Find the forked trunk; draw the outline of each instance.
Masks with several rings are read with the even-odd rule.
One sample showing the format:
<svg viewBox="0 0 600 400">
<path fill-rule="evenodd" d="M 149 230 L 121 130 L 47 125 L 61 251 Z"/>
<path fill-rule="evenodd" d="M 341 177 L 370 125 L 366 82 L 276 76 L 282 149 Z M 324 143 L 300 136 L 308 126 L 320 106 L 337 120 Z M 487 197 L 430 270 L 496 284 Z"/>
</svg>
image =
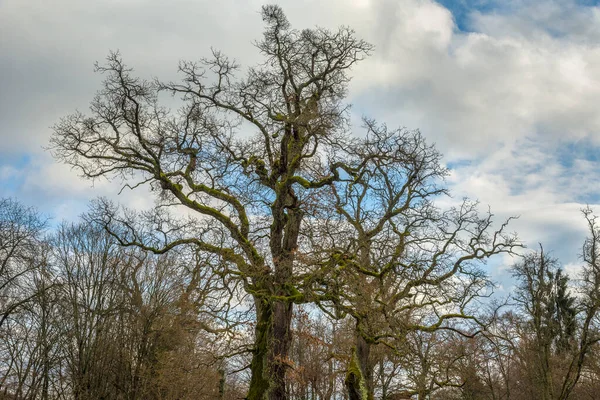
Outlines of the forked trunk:
<svg viewBox="0 0 600 400">
<path fill-rule="evenodd" d="M 288 356 L 292 338 L 291 327 L 293 304 L 291 300 L 281 300 L 290 297 L 289 283 L 293 275 L 294 255 L 297 249 L 298 239 L 303 214 L 299 209 L 288 206 L 284 206 L 290 195 L 287 191 L 273 204 L 273 222 L 271 226 L 270 248 L 274 266 L 273 285 L 269 286 L 270 292 L 278 297 L 278 300 L 271 297 L 255 298 L 257 314 L 257 322 L 255 340 L 255 348 L 251 368 L 252 375 L 248 398 L 250 400 L 287 400 L 285 377 L 289 363 Z M 293 199 L 294 205 L 297 200 Z"/>
</svg>

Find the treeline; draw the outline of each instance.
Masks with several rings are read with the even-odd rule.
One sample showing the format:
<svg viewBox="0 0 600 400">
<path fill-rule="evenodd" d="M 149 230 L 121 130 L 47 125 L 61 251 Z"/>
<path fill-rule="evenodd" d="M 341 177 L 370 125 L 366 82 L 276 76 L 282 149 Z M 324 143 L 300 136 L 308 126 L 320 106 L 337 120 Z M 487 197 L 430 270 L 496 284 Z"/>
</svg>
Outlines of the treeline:
<svg viewBox="0 0 600 400">
<path fill-rule="evenodd" d="M 1 199 L 0 204 L 0 398 L 26 400 L 45 399 L 244 399 L 251 379 L 249 368 L 254 340 L 255 311 L 247 295 L 225 282 L 223 272 L 190 246 L 162 255 L 120 245 L 115 238 L 89 220 L 49 228 L 42 215 L 12 199 Z M 541 249 L 516 259 L 512 269 L 517 287 L 505 303 L 481 302 L 476 322 L 449 323 L 438 329 L 410 329 L 403 336 L 373 344 L 368 356 L 368 399 L 516 399 L 595 399 L 600 388 L 599 332 L 600 282 L 600 232 L 592 213 L 585 211 L 591 234 L 583 246 L 583 267 L 577 280 L 570 280 L 556 261 Z M 316 307 L 297 307 L 292 323 L 293 339 L 287 360 L 286 388 L 290 399 L 330 400 L 351 398 L 353 369 L 357 369 L 355 322 L 348 318 L 334 318 Z"/>
<path fill-rule="evenodd" d="M 225 336 L 216 341 L 213 334 L 202 329 L 204 320 L 211 313 L 218 314 L 221 299 L 215 298 L 208 285 L 218 285 L 202 267 L 204 261 L 192 253 L 160 256 L 121 247 L 102 229 L 90 223 L 63 224 L 49 232 L 43 218 L 33 210 L 25 207 L 13 200 L 3 198 L 0 202 L 0 276 L 1 295 L 0 310 L 1 394 L 8 399 L 148 399 L 219 398 L 219 381 L 224 379 L 221 367 L 219 346 L 228 346 Z M 229 399 L 236 392 L 234 382 L 231 378 L 228 383 Z"/>
</svg>

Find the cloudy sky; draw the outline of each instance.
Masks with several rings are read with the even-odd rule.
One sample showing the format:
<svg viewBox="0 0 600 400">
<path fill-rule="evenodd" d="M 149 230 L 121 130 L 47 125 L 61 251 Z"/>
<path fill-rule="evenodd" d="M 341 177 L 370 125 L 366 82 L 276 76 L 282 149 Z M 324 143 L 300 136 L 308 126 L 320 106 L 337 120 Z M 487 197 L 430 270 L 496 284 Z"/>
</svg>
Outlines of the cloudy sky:
<svg viewBox="0 0 600 400">
<path fill-rule="evenodd" d="M 355 69 L 350 95 L 353 117 L 370 116 L 390 125 L 417 128 L 444 153 L 451 175 L 447 181 L 455 197 L 477 198 L 499 216 L 520 215 L 513 227 L 530 247 L 542 242 L 570 270 L 575 270 L 586 227 L 579 211 L 585 205 L 600 204 L 600 6 L 596 1 L 572 0 L 283 0 L 279 2 L 296 28 L 352 26 L 361 37 L 376 45 L 374 55 Z M 126 204 L 144 206 L 146 199 L 131 192 L 118 196 L 115 183 L 82 181 L 67 167 L 57 164 L 45 149 L 54 122 L 77 109 L 85 111 L 102 78 L 92 72 L 94 61 L 102 61 L 110 50 L 120 50 L 126 62 L 143 78 L 175 79 L 178 60 L 195 60 L 209 54 L 211 45 L 236 58 L 243 65 L 252 65 L 260 59 L 251 42 L 261 36 L 260 0 L 0 0 L 0 197 L 11 196 L 36 207 L 58 221 L 75 219 L 95 196 L 111 196 Z M 494 265 L 491 272 L 501 283 L 507 276 L 501 265 Z"/>
</svg>

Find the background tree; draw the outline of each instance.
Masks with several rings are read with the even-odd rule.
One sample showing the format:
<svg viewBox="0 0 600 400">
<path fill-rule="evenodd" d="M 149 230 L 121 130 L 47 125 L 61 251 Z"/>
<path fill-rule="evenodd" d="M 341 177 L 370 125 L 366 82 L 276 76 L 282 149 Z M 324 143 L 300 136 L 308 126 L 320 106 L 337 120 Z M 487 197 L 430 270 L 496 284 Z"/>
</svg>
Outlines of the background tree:
<svg viewBox="0 0 600 400">
<path fill-rule="evenodd" d="M 219 378 L 216 346 L 211 345 L 217 332 L 208 332 L 218 319 L 213 314 L 223 307 L 219 292 L 210 270 L 204 268 L 206 260 L 182 248 L 178 255 L 157 256 L 134 249 L 124 249 L 98 225 L 79 224 L 61 227 L 53 242 L 59 278 L 65 283 L 61 289 L 63 352 L 69 380 L 69 392 L 79 399 L 112 398 L 143 399 L 158 399 L 217 398 Z M 206 341 L 201 355 L 194 350 L 200 341 Z M 211 318 L 210 324 L 203 322 L 208 314 Z"/>
<path fill-rule="evenodd" d="M 553 368 L 556 353 L 568 343 L 562 343 L 573 338 L 566 335 L 573 333 L 572 324 L 575 311 L 572 307 L 573 298 L 564 299 L 558 297 L 564 294 L 566 280 L 558 266 L 558 261 L 547 256 L 541 247 L 540 252 L 527 255 L 522 262 L 513 267 L 514 275 L 521 282 L 515 299 L 529 318 L 528 323 L 533 336 L 526 341 L 530 342 L 532 363 L 527 370 L 532 372 L 531 381 L 536 393 L 544 399 L 553 399 L 557 390 Z"/>
<path fill-rule="evenodd" d="M 232 399 L 241 396 L 234 379 L 227 379 L 229 364 L 223 361 L 224 356 L 245 345 L 240 338 L 245 332 L 234 333 L 232 327 L 218 321 L 242 321 L 230 315 L 226 316 L 228 307 L 235 306 L 230 293 L 221 289 L 221 277 L 215 275 L 215 270 L 204 268 L 207 261 L 190 248 L 181 248 L 177 254 L 158 256 L 135 249 L 122 248 L 103 228 L 88 222 L 60 225 L 52 235 L 39 239 L 36 251 L 46 263 L 41 267 L 22 276 L 22 287 L 30 288 L 35 294 L 12 311 L 0 329 L 0 397 L 20 400 L 47 399 L 95 399 L 100 398 L 123 399 Z"/>
<path fill-rule="evenodd" d="M 45 263 L 44 255 L 40 250 L 44 231 L 46 227 L 46 220 L 32 208 L 28 208 L 13 199 L 4 198 L 0 200 L 0 328 L 12 313 L 32 299 L 37 293 L 30 278 L 38 272 Z"/>
<path fill-rule="evenodd" d="M 15 393 L 19 396 L 37 397 L 47 399 L 50 381 L 48 366 L 51 361 L 53 335 L 50 328 L 52 296 L 49 292 L 52 282 L 46 278 L 49 271 L 47 248 L 44 243 L 44 233 L 47 225 L 45 220 L 35 209 L 26 207 L 14 199 L 2 198 L 0 204 L 0 389 L 6 393 Z"/>
<path fill-rule="evenodd" d="M 526 370 L 530 373 L 529 379 L 534 395 L 544 399 L 567 399 L 579 377 L 582 365 L 589 348 L 599 338 L 589 339 L 592 334 L 591 322 L 596 311 L 596 302 L 593 297 L 596 290 L 593 276 L 594 262 L 589 262 L 584 268 L 585 283 L 583 290 L 587 299 L 577 305 L 577 298 L 568 292 L 568 277 L 563 274 L 556 259 L 549 258 L 541 248 L 539 252 L 527 255 L 521 263 L 514 266 L 514 273 L 521 283 L 515 299 L 522 308 L 527 318 L 526 322 L 532 335 L 523 338 L 520 351 L 527 354 Z M 591 230 L 592 238 L 586 241 L 584 248 L 584 260 L 593 260 L 594 229 Z M 593 219 L 586 214 L 590 228 L 594 224 Z M 578 328 L 576 316 L 580 314 Z M 580 338 L 577 344 L 576 333 Z"/>
<path fill-rule="evenodd" d="M 518 283 L 512 299 L 517 306 L 503 314 L 493 315 L 485 333 L 486 339 L 470 352 L 472 357 L 479 352 L 478 360 L 479 372 L 476 377 L 485 383 L 486 389 L 480 397 L 518 400 L 531 398 L 550 399 L 582 398 L 587 392 L 582 388 L 594 386 L 594 380 L 588 371 L 594 367 L 590 356 L 595 350 L 600 339 L 598 332 L 598 306 L 597 255 L 598 229 L 595 216 L 588 208 L 583 213 L 588 225 L 589 235 L 584 244 L 582 254 L 583 265 L 577 280 L 572 281 L 562 272 L 558 260 L 548 256 L 541 246 L 539 251 L 527 253 L 520 262 L 514 265 L 513 271 Z M 584 384 L 578 384 L 584 376 Z"/>
<path fill-rule="evenodd" d="M 352 343 L 352 330 L 347 321 L 337 321 L 331 319 L 314 308 L 298 307 L 295 312 L 292 348 L 289 356 L 294 366 L 288 379 L 289 393 L 291 398 L 333 400 L 343 391 L 343 382 L 348 361 L 347 357 Z"/>
<path fill-rule="evenodd" d="M 423 139 L 419 131 L 391 130 L 366 119 L 367 137 L 348 150 L 348 163 L 355 173 L 332 184 L 331 207 L 338 215 L 329 217 L 329 223 L 318 225 L 323 231 L 314 237 L 315 246 L 327 255 L 330 281 L 321 280 L 313 291 L 322 294 L 321 306 L 333 308 L 333 313 L 341 316 L 350 315 L 356 322 L 356 357 L 362 376 L 349 376 L 348 384 L 356 387 L 351 392 L 360 393 L 359 382 L 364 382 L 368 400 L 373 398 L 375 361 L 371 355 L 373 346 L 382 343 L 389 347 L 404 343 L 408 334 L 414 331 L 432 332 L 439 329 L 447 329 L 452 319 L 474 319 L 468 307 L 475 297 L 486 294 L 489 284 L 479 266 L 488 257 L 505 252 L 511 253 L 519 244 L 516 237 L 505 232 L 506 223 L 494 232 L 492 228 L 492 214 L 480 216 L 476 203 L 465 200 L 458 207 L 442 210 L 434 204 L 439 196 L 448 195 L 442 181 L 447 172 L 440 164 L 441 155 Z"/>
</svg>

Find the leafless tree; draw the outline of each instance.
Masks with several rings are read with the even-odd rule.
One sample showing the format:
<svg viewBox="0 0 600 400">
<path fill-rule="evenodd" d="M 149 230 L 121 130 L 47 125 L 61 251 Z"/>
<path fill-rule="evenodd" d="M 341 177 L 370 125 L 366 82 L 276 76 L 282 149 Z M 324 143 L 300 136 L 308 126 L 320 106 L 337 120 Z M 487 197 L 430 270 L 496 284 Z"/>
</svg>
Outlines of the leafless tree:
<svg viewBox="0 0 600 400">
<path fill-rule="evenodd" d="M 53 324 L 56 314 L 54 285 L 47 246 L 44 236 L 47 221 L 32 208 L 27 208 L 15 200 L 9 199 L 0 199 L 0 363 L 1 367 L 0 387 L 6 395 L 13 394 L 18 398 L 32 398 L 49 399 L 52 391 L 51 386 L 54 380 L 51 374 L 51 367 L 56 361 L 56 348 L 55 341 L 57 334 Z"/>
<path fill-rule="evenodd" d="M 476 203 L 465 200 L 456 207 L 445 210 L 439 208 L 434 201 L 448 194 L 442 183 L 447 171 L 440 164 L 441 155 L 425 141 L 418 131 L 390 130 L 366 119 L 367 137 L 348 149 L 348 158 L 354 174 L 342 177 L 332 185 L 331 207 L 337 215 L 329 217 L 329 224 L 318 224 L 312 239 L 315 248 L 328 255 L 320 257 L 328 274 L 315 282 L 313 291 L 319 304 L 335 316 L 351 315 L 356 322 L 356 357 L 362 376 L 354 376 L 356 371 L 351 371 L 347 381 L 351 392 L 367 393 L 367 399 L 374 399 L 373 371 L 375 363 L 370 354 L 374 345 L 383 344 L 393 349 L 395 342 L 403 343 L 409 333 L 414 331 L 431 332 L 442 329 L 458 330 L 449 324 L 453 319 L 472 320 L 476 319 L 469 308 L 473 299 L 488 294 L 489 283 L 480 266 L 487 258 L 500 253 L 512 253 L 520 244 L 516 236 L 506 231 L 507 220 L 496 230 L 492 230 L 492 214 L 480 215 Z"/>
<path fill-rule="evenodd" d="M 223 317 L 224 310 L 233 302 L 229 297 L 219 297 L 219 283 L 214 279 L 213 270 L 204 267 L 207 261 L 189 248 L 182 248 L 179 253 L 158 256 L 135 249 L 126 249 L 118 245 L 117 241 L 99 226 L 81 223 L 74 225 L 62 225 L 51 242 L 56 270 L 56 278 L 61 282 L 59 303 L 62 316 L 56 319 L 60 326 L 61 339 L 60 346 L 64 361 L 65 392 L 77 399 L 111 398 L 120 399 L 163 399 L 216 398 L 219 376 L 217 363 L 223 349 L 227 347 L 227 338 L 214 339 L 219 332 L 218 320 L 225 319 L 230 322 L 234 317 Z M 197 346 L 203 350 L 199 354 L 196 350 Z"/>
<path fill-rule="evenodd" d="M 40 248 L 46 226 L 46 220 L 32 208 L 27 208 L 15 200 L 3 197 L 0 201 L 0 328 L 12 313 L 32 299 L 37 293 L 32 286 L 31 276 L 35 274 L 46 263 Z"/>
<path fill-rule="evenodd" d="M 487 342 L 481 345 L 488 349 L 488 364 L 482 377 L 486 383 L 493 398 L 510 399 L 538 398 L 548 400 L 578 398 L 583 394 L 575 388 L 583 375 L 589 383 L 585 366 L 591 362 L 590 357 L 600 340 L 598 314 L 600 305 L 598 298 L 598 229 L 596 218 L 588 207 L 582 211 L 588 225 L 589 236 L 584 243 L 582 253 L 583 266 L 578 280 L 572 281 L 563 273 L 558 260 L 549 256 L 540 245 L 539 251 L 526 254 L 521 261 L 513 266 L 513 273 L 519 283 L 512 297 L 515 303 L 511 310 L 497 317 L 486 332 Z"/>
<path fill-rule="evenodd" d="M 236 64 L 218 52 L 200 63 L 181 63 L 183 82 L 179 84 L 148 82 L 133 78 L 117 54 L 110 55 L 107 65 L 97 69 L 108 75 L 103 88 L 92 104 L 92 115 L 75 114 L 62 120 L 56 127 L 52 143 L 56 157 L 77 167 L 89 178 L 118 175 L 127 179 L 131 188 L 149 181 L 159 191 L 164 202 L 184 205 L 196 215 L 194 236 L 187 236 L 185 230 L 173 228 L 161 244 L 146 244 L 140 236 L 120 236 L 123 244 L 136 245 L 161 253 L 181 244 L 195 244 L 199 250 L 216 255 L 230 264 L 230 274 L 243 282 L 246 292 L 253 296 L 257 322 L 249 399 L 263 399 L 268 391 L 271 398 L 285 398 L 286 360 L 291 340 L 290 329 L 293 302 L 304 301 L 294 288 L 293 273 L 302 221 L 311 212 L 309 195 L 331 184 L 347 166 L 334 152 L 346 142 L 347 121 L 346 108 L 342 103 L 348 81 L 347 70 L 371 51 L 370 45 L 354 37 L 354 33 L 345 27 L 334 33 L 323 29 L 293 31 L 279 6 L 265 6 L 262 15 L 267 26 L 264 38 L 256 44 L 266 60 L 260 67 L 250 69 L 246 79 L 235 80 Z M 157 95 L 160 90 L 182 95 L 183 104 L 178 113 L 172 114 L 158 104 Z M 241 127 L 253 128 L 255 135 L 241 135 Z"/>
<path fill-rule="evenodd" d="M 135 78 L 116 53 L 96 69 L 106 75 L 103 88 L 92 102 L 90 115 L 77 113 L 63 119 L 55 126 L 52 144 L 55 157 L 79 169 L 86 178 L 120 177 L 131 190 L 147 183 L 157 194 L 157 208 L 150 214 L 120 212 L 106 202 L 99 202 L 97 218 L 121 244 L 163 254 L 178 246 L 191 245 L 214 261 L 228 285 L 237 285 L 253 300 L 255 326 L 248 399 L 286 399 L 286 379 L 292 335 L 293 304 L 330 303 L 357 318 L 358 361 L 364 370 L 371 342 L 383 341 L 417 309 L 427 309 L 433 317 L 427 324 L 406 329 L 436 330 L 451 316 L 467 317 L 463 308 L 483 281 L 472 262 L 509 250 L 518 242 L 503 230 L 491 231 L 491 215 L 480 219 L 473 204 L 467 202 L 455 209 L 440 212 L 431 200 L 446 191 L 435 182 L 445 174 L 434 149 L 425 145 L 419 134 L 396 131 L 390 132 L 368 120 L 366 139 L 349 134 L 347 106 L 343 103 L 349 81 L 348 70 L 371 52 L 373 46 L 355 37 L 353 30 L 293 29 L 279 6 L 264 6 L 261 13 L 266 26 L 263 39 L 255 43 L 265 62 L 248 70 L 245 78 L 237 78 L 238 64 L 215 50 L 212 58 L 179 64 L 183 80 L 178 83 L 150 82 Z M 342 248 L 315 249 L 315 233 L 332 224 L 354 228 Z M 182 105 L 176 113 L 158 104 L 161 91 L 180 97 Z M 343 258 L 355 259 L 349 275 L 338 274 Z M 352 275 L 361 275 L 360 284 L 366 292 L 351 288 Z M 375 309 L 380 317 L 367 319 L 364 309 Z M 372 394 L 371 367 L 363 371 Z M 336 283 L 348 293 L 346 299 L 332 288 Z M 185 217 L 176 218 L 167 205 L 176 210 Z M 458 308 L 452 312 L 443 311 L 451 303 Z M 457 285 L 459 278 L 469 282 Z"/>
</svg>

